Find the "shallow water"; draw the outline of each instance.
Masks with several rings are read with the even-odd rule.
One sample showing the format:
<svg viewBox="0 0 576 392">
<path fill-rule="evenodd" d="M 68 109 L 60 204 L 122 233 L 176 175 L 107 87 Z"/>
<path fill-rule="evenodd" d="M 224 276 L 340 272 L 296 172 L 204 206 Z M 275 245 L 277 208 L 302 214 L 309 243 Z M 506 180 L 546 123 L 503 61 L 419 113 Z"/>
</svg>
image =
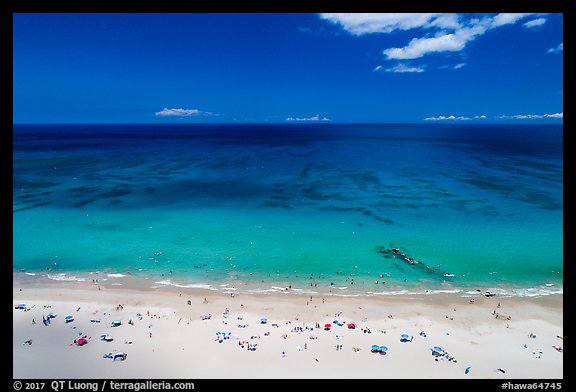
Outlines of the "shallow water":
<svg viewBox="0 0 576 392">
<path fill-rule="evenodd" d="M 288 284 L 300 287 L 332 287 L 343 292 L 396 292 L 405 289 L 468 289 L 480 286 L 501 287 L 519 290 L 541 287 L 562 288 L 563 236 L 562 125 L 382 125 L 294 124 L 282 125 L 14 125 L 13 249 L 15 269 L 33 272 L 72 273 L 103 271 L 141 275 L 166 284 L 255 285 L 262 288 Z M 417 266 L 376 252 L 377 246 L 395 247 L 420 262 Z"/>
</svg>

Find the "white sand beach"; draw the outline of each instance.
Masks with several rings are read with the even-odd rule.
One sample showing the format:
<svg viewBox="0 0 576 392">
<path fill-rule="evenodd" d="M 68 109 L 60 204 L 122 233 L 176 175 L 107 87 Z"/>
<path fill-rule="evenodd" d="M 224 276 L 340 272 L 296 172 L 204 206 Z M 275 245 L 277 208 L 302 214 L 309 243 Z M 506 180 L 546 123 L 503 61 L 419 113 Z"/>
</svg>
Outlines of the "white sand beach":
<svg viewBox="0 0 576 392">
<path fill-rule="evenodd" d="M 561 294 L 542 297 L 487 297 L 481 291 L 469 297 L 452 294 L 408 295 L 375 297 L 309 296 L 290 292 L 259 295 L 168 287 L 136 289 L 90 282 L 42 282 L 32 279 L 20 279 L 21 274 L 15 273 L 13 287 L 13 377 L 26 379 L 43 378 L 116 378 L 262 379 L 271 378 L 322 379 L 326 378 L 429 379 L 563 379 L 563 298 Z M 124 361 L 103 357 L 121 352 L 128 354 Z M 387 346 L 385 353 L 371 351 L 372 345 Z M 50 312 L 56 315 L 47 326 L 43 321 Z M 89 342 L 81 346 L 73 342 L 83 337 Z M 438 356 L 432 353 L 435 345 L 442 349 Z M 101 341 L 101 335 L 109 335 L 113 341 Z M 121 326 L 111 326 L 112 320 L 121 320 Z M 408 341 L 401 341 L 401 334 L 408 334 Z M 73 316 L 73 322 L 66 322 L 65 316 Z M 329 322 L 330 330 L 323 329 Z"/>
</svg>

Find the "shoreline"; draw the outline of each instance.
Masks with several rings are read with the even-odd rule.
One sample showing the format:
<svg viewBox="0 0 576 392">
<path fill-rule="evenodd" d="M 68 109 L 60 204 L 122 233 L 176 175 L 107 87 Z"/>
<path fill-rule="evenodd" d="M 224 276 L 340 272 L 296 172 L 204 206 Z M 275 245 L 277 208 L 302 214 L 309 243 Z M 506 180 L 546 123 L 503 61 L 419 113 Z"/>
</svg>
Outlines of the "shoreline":
<svg viewBox="0 0 576 392">
<path fill-rule="evenodd" d="M 281 293 L 255 294 L 164 286 L 155 288 L 101 285 L 91 282 L 43 281 L 15 273 L 13 284 L 14 305 L 25 303 L 28 309 L 13 309 L 13 377 L 18 378 L 266 378 L 474 378 L 478 379 L 507 378 L 551 379 L 563 377 L 563 352 L 556 349 L 563 346 L 563 294 L 534 297 L 488 297 L 480 293 L 467 298 L 454 294 L 345 297 L 330 295 L 292 295 Z M 128 354 L 127 361 L 113 361 L 102 356 L 120 350 Z M 88 344 L 79 348 L 72 342 L 80 333 L 88 337 Z M 59 314 L 49 326 L 42 325 L 42 319 L 49 311 Z M 370 347 L 375 344 L 388 346 L 386 354 L 372 353 Z M 447 355 L 438 358 L 430 351 L 433 346 L 441 346 Z M 99 341 L 100 334 L 110 334 L 115 338 L 112 342 Z M 56 364 L 45 361 L 47 351 L 59 359 Z M 122 319 L 121 327 L 110 327 L 112 319 Z M 412 337 L 411 342 L 401 342 L 400 335 L 406 333 Z M 64 321 L 65 315 L 74 315 L 75 321 L 69 324 Z M 347 328 L 348 323 L 355 323 L 356 329 Z M 265 325 L 260 322 L 263 316 L 269 320 Z M 332 324 L 327 332 L 322 326 Z"/>
<path fill-rule="evenodd" d="M 191 290 L 202 292 L 216 292 L 232 294 L 244 293 L 252 295 L 265 294 L 318 295 L 344 297 L 382 297 L 451 294 L 466 298 L 477 296 L 479 292 L 489 296 L 496 295 L 503 297 L 534 297 L 563 295 L 563 286 L 552 284 L 535 285 L 531 287 L 498 284 L 492 285 L 480 285 L 472 287 L 443 284 L 426 287 L 422 285 L 389 286 L 370 289 L 365 286 L 339 286 L 326 283 L 309 287 L 300 281 L 292 282 L 283 280 L 271 281 L 266 283 L 253 281 L 247 282 L 236 279 L 225 282 L 211 281 L 195 281 L 182 277 L 162 276 L 140 276 L 129 273 L 121 273 L 109 271 L 81 272 L 50 271 L 34 272 L 18 271 L 13 270 L 13 282 L 22 282 L 26 284 L 49 284 L 61 282 L 96 283 L 103 287 L 122 287 L 134 290 L 155 290 L 161 288 L 174 291 Z"/>
</svg>

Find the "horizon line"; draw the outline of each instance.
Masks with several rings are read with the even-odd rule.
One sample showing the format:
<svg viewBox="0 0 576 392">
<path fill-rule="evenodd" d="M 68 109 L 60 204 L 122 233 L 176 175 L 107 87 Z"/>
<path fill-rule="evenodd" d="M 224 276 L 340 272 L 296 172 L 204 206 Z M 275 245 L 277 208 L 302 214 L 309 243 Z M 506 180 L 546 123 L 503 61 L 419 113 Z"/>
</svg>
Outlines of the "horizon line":
<svg viewBox="0 0 576 392">
<path fill-rule="evenodd" d="M 13 122 L 12 125 L 109 125 L 291 125 L 318 125 L 322 126 L 339 125 L 380 125 L 393 124 L 430 125 L 456 125 L 460 124 L 477 125 L 483 125 L 506 124 L 512 125 L 549 124 L 563 125 L 563 119 L 503 119 L 496 121 L 432 121 L 399 121 L 377 122 L 357 122 L 353 121 L 349 122 L 339 122 L 333 121 L 327 122 L 317 121 L 300 121 L 264 122 Z"/>
</svg>

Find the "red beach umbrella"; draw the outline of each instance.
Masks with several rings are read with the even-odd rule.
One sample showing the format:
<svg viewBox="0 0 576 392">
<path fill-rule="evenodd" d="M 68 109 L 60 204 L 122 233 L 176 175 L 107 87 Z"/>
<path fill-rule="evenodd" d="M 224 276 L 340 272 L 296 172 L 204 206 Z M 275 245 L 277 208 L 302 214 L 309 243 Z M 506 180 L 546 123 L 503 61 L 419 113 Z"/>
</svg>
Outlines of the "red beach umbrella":
<svg viewBox="0 0 576 392">
<path fill-rule="evenodd" d="M 84 338 L 81 338 L 76 341 L 77 346 L 78 345 L 81 346 L 89 342 Z"/>
<path fill-rule="evenodd" d="M 329 330 L 331 328 L 331 324 L 325 324 L 324 328 L 325 330 Z"/>
</svg>

